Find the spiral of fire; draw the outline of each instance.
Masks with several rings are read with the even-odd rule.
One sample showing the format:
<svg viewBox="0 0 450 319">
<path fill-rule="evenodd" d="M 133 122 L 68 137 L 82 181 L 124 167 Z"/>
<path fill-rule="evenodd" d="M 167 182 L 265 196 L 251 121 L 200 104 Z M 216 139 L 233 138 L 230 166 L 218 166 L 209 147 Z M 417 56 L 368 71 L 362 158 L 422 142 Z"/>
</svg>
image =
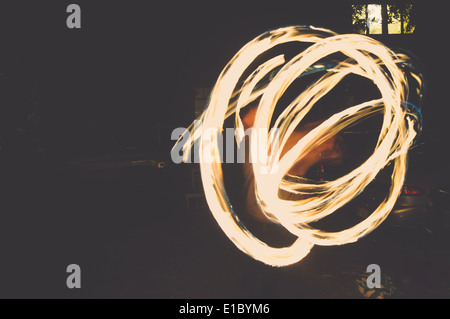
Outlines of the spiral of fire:
<svg viewBox="0 0 450 319">
<path fill-rule="evenodd" d="M 285 266 L 298 262 L 308 254 L 314 245 L 339 245 L 354 242 L 371 232 L 384 221 L 394 206 L 404 181 L 407 167 L 407 153 L 417 133 L 414 127 L 414 118 L 405 106 L 408 94 L 408 80 L 399 65 L 408 58 L 394 52 L 379 42 L 367 36 L 354 34 L 337 34 L 329 30 L 308 26 L 289 26 L 265 32 L 244 46 L 230 61 L 222 71 L 211 93 L 209 102 L 196 125 L 189 128 L 189 141 L 182 146 L 185 151 L 190 150 L 196 140 L 200 139 L 200 152 L 218 160 L 200 162 L 201 176 L 206 199 L 211 213 L 224 232 L 238 248 L 255 259 L 273 266 Z M 236 141 L 241 142 L 244 130 L 240 110 L 259 98 L 254 126 L 263 136 L 250 136 L 251 143 L 257 143 L 267 156 L 265 160 L 253 163 L 256 198 L 262 213 L 271 221 L 280 225 L 298 238 L 291 245 L 280 248 L 271 246 L 254 236 L 241 221 L 230 203 L 224 184 L 222 167 L 220 162 L 217 135 L 212 135 L 206 144 L 202 138 L 202 132 L 209 127 L 222 131 L 225 118 L 235 114 Z M 382 114 L 383 121 L 373 154 L 351 172 L 332 181 L 316 184 L 298 181 L 294 183 L 285 177 L 290 168 L 308 154 L 318 144 L 373 113 Z M 349 74 L 354 74 L 371 80 L 379 90 L 381 98 L 351 106 L 331 116 L 304 136 L 280 159 L 280 151 L 295 128 L 316 103 Z M 366 219 L 347 229 L 335 232 L 329 232 L 314 228 L 310 224 L 332 214 L 362 192 L 365 188 L 388 163 L 392 163 L 391 187 L 386 197 Z M 269 127 L 277 102 L 294 80 L 306 72 L 323 59 L 335 53 L 343 54 L 346 58 L 328 69 L 322 77 L 299 94 L 277 118 L 273 127 Z M 307 48 L 286 63 L 282 54 L 261 64 L 243 83 L 236 92 L 236 88 L 245 71 L 258 56 L 276 46 L 290 42 L 300 42 L 308 44 Z M 279 197 L 279 189 L 295 194 L 313 190 L 314 195 L 296 200 L 286 200 Z M 267 75 L 274 74 L 264 87 L 258 87 L 258 83 Z"/>
</svg>

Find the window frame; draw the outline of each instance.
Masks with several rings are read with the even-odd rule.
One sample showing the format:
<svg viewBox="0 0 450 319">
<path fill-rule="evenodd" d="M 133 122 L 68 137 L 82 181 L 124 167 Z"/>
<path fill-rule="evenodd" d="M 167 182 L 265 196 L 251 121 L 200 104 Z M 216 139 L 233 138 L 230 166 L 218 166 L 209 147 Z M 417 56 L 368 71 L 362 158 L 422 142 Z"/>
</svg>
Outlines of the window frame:
<svg viewBox="0 0 450 319">
<path fill-rule="evenodd" d="M 411 6 L 409 10 L 410 16 L 415 7 L 414 3 L 409 3 L 399 4 L 387 2 L 368 1 L 364 2 L 361 2 L 351 4 L 352 13 L 351 20 L 353 28 L 353 32 L 362 34 L 370 36 L 382 36 L 411 35 L 415 33 L 416 24 L 414 28 L 412 32 L 406 32 L 407 19 L 405 19 L 406 9 L 407 6 Z M 368 12 L 368 5 L 377 5 L 381 6 L 381 33 L 369 33 Z M 389 33 L 389 21 L 388 10 L 389 6 L 395 6 L 395 5 L 399 6 L 400 29 L 400 33 Z M 363 8 L 364 19 L 355 19 L 355 15 L 357 12 L 354 6 L 362 6 Z M 357 26 L 355 21 L 364 21 L 364 26 L 363 33 L 356 31 Z"/>
</svg>

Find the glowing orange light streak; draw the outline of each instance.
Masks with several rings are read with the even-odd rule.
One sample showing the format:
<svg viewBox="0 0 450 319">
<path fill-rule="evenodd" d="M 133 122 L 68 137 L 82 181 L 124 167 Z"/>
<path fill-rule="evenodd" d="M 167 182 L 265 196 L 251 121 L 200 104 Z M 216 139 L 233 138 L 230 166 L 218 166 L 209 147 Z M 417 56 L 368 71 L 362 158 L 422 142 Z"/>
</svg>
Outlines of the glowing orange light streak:
<svg viewBox="0 0 450 319">
<path fill-rule="evenodd" d="M 398 65 L 405 57 L 396 54 L 374 39 L 356 34 L 339 35 L 329 30 L 302 26 L 290 26 L 264 33 L 247 44 L 234 56 L 221 73 L 212 91 L 209 103 L 195 128 L 191 124 L 189 141 L 183 147 L 184 154 L 188 154 L 195 140 L 200 139 L 200 156 L 213 157 L 215 161 L 200 161 L 201 176 L 208 205 L 214 217 L 224 232 L 239 249 L 256 259 L 273 266 L 283 266 L 295 263 L 305 257 L 314 245 L 340 245 L 353 242 L 372 231 L 384 221 L 392 209 L 401 190 L 406 172 L 407 152 L 416 134 L 413 128 L 413 121 L 402 104 L 408 93 L 408 81 Z M 238 145 L 244 135 L 243 123 L 239 115 L 240 109 L 260 97 L 254 125 L 263 136 L 250 136 L 250 143 L 259 143 L 257 148 L 267 154 L 266 160 L 253 163 L 256 197 L 263 214 L 273 222 L 281 225 L 299 238 L 291 245 L 281 248 L 271 247 L 253 235 L 242 223 L 228 200 L 224 185 L 219 155 L 217 136 L 211 136 L 206 146 L 201 136 L 205 129 L 212 128 L 222 131 L 225 118 L 236 114 L 235 128 Z M 290 168 L 309 154 L 313 148 L 349 126 L 373 113 L 383 113 L 383 122 L 377 144 L 371 156 L 361 165 L 346 175 L 334 180 L 315 185 L 290 181 L 285 178 Z M 281 157 L 281 151 L 295 128 L 314 105 L 348 74 L 355 74 L 373 81 L 381 93 L 381 98 L 350 107 L 333 115 L 303 137 Z M 392 183 L 387 197 L 365 220 L 343 231 L 327 232 L 312 228 L 308 224 L 332 214 L 364 190 L 382 168 L 393 161 Z M 349 58 L 334 66 L 312 86 L 301 92 L 298 96 L 275 121 L 274 129 L 269 128 L 276 103 L 295 79 L 322 59 L 339 51 Z M 305 42 L 311 44 L 308 48 L 286 63 L 283 56 L 278 56 L 264 63 L 244 81 L 241 89 L 236 92 L 236 87 L 243 73 L 259 55 L 276 46 L 288 42 Z M 286 200 L 279 197 L 279 189 L 295 194 L 313 190 L 315 196 L 296 200 Z M 267 86 L 256 89 L 258 82 L 283 64 Z M 256 157 L 254 149 L 250 148 L 251 155 Z M 279 134 L 271 134 L 276 127 Z M 237 99 L 230 103 L 231 99 L 238 95 Z"/>
</svg>

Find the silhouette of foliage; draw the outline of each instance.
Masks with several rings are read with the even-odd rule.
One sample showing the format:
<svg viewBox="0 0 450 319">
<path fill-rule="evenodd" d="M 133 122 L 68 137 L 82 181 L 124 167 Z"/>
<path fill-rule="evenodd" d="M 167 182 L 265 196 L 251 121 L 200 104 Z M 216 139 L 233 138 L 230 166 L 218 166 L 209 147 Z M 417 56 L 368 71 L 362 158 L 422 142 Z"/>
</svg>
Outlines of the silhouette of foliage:
<svg viewBox="0 0 450 319">
<path fill-rule="evenodd" d="M 386 13 L 386 18 L 383 22 L 386 26 L 392 24 L 396 22 L 402 22 L 400 27 L 403 34 L 411 34 L 415 31 L 417 23 L 417 13 L 414 6 L 411 4 L 383 4 L 383 9 Z M 355 33 L 366 34 L 368 33 L 367 22 L 367 15 L 366 11 L 367 7 L 367 4 L 355 4 L 351 6 L 352 8 L 352 20 L 353 30 Z M 384 29 L 388 30 L 387 28 Z"/>
</svg>

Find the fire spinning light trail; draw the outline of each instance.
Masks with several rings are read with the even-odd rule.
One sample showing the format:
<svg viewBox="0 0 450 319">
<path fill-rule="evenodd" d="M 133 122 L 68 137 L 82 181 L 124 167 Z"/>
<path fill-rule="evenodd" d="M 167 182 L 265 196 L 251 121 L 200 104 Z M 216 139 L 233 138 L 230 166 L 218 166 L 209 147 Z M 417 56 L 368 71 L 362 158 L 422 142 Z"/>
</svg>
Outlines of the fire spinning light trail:
<svg viewBox="0 0 450 319">
<path fill-rule="evenodd" d="M 392 209 L 403 185 L 407 164 L 407 152 L 417 133 L 414 128 L 416 117 L 406 106 L 409 84 L 400 64 L 409 62 L 407 56 L 395 53 L 374 39 L 362 35 L 350 34 L 340 35 L 325 29 L 302 26 L 289 26 L 264 33 L 245 45 L 223 69 L 212 91 L 208 105 L 195 127 L 191 126 L 186 133 L 191 133 L 188 142 L 183 145 L 184 154 L 188 154 L 195 140 L 200 139 L 200 156 L 211 156 L 213 161 L 200 161 L 201 176 L 208 205 L 214 217 L 224 232 L 238 248 L 257 260 L 273 266 L 284 266 L 298 262 L 307 255 L 314 245 L 339 245 L 354 242 L 371 232 L 384 221 Z M 267 154 L 266 160 L 253 163 L 256 198 L 262 212 L 269 220 L 282 226 L 298 238 L 291 246 L 280 248 L 272 247 L 254 236 L 241 221 L 229 201 L 224 185 L 217 135 L 213 135 L 207 144 L 201 137 L 205 129 L 212 128 L 222 131 L 225 118 L 235 114 L 236 139 L 239 144 L 244 135 L 244 127 L 238 112 L 256 99 L 260 99 L 254 125 L 264 136 L 250 137 L 250 144 L 258 143 L 258 150 Z M 382 113 L 383 121 L 377 143 L 372 155 L 353 171 L 335 180 L 318 184 L 294 183 L 285 178 L 290 168 L 310 153 L 314 147 L 353 124 L 375 113 Z M 352 106 L 330 117 L 303 137 L 280 159 L 280 153 L 289 136 L 315 104 L 348 74 L 355 74 L 373 81 L 381 94 L 381 98 Z M 383 167 L 392 162 L 393 166 L 390 189 L 386 197 L 368 218 L 350 228 L 335 233 L 312 228 L 309 224 L 330 215 L 361 193 Z M 273 129 L 269 128 L 276 103 L 295 79 L 317 66 L 320 61 L 335 53 L 342 53 L 346 58 L 333 66 L 312 86 L 300 93 L 276 120 Z M 286 63 L 283 55 L 273 58 L 259 66 L 243 83 L 242 88 L 236 89 L 244 72 L 257 57 L 271 48 L 287 42 L 301 42 L 309 44 L 308 48 Z M 279 197 L 279 189 L 295 194 L 314 191 L 314 196 L 297 200 L 286 200 Z M 266 75 L 276 73 L 262 88 L 257 85 Z M 416 84 L 422 88 L 422 78 L 415 75 Z M 252 147 L 249 153 L 257 158 Z M 279 134 L 271 134 L 276 127 Z"/>
</svg>

